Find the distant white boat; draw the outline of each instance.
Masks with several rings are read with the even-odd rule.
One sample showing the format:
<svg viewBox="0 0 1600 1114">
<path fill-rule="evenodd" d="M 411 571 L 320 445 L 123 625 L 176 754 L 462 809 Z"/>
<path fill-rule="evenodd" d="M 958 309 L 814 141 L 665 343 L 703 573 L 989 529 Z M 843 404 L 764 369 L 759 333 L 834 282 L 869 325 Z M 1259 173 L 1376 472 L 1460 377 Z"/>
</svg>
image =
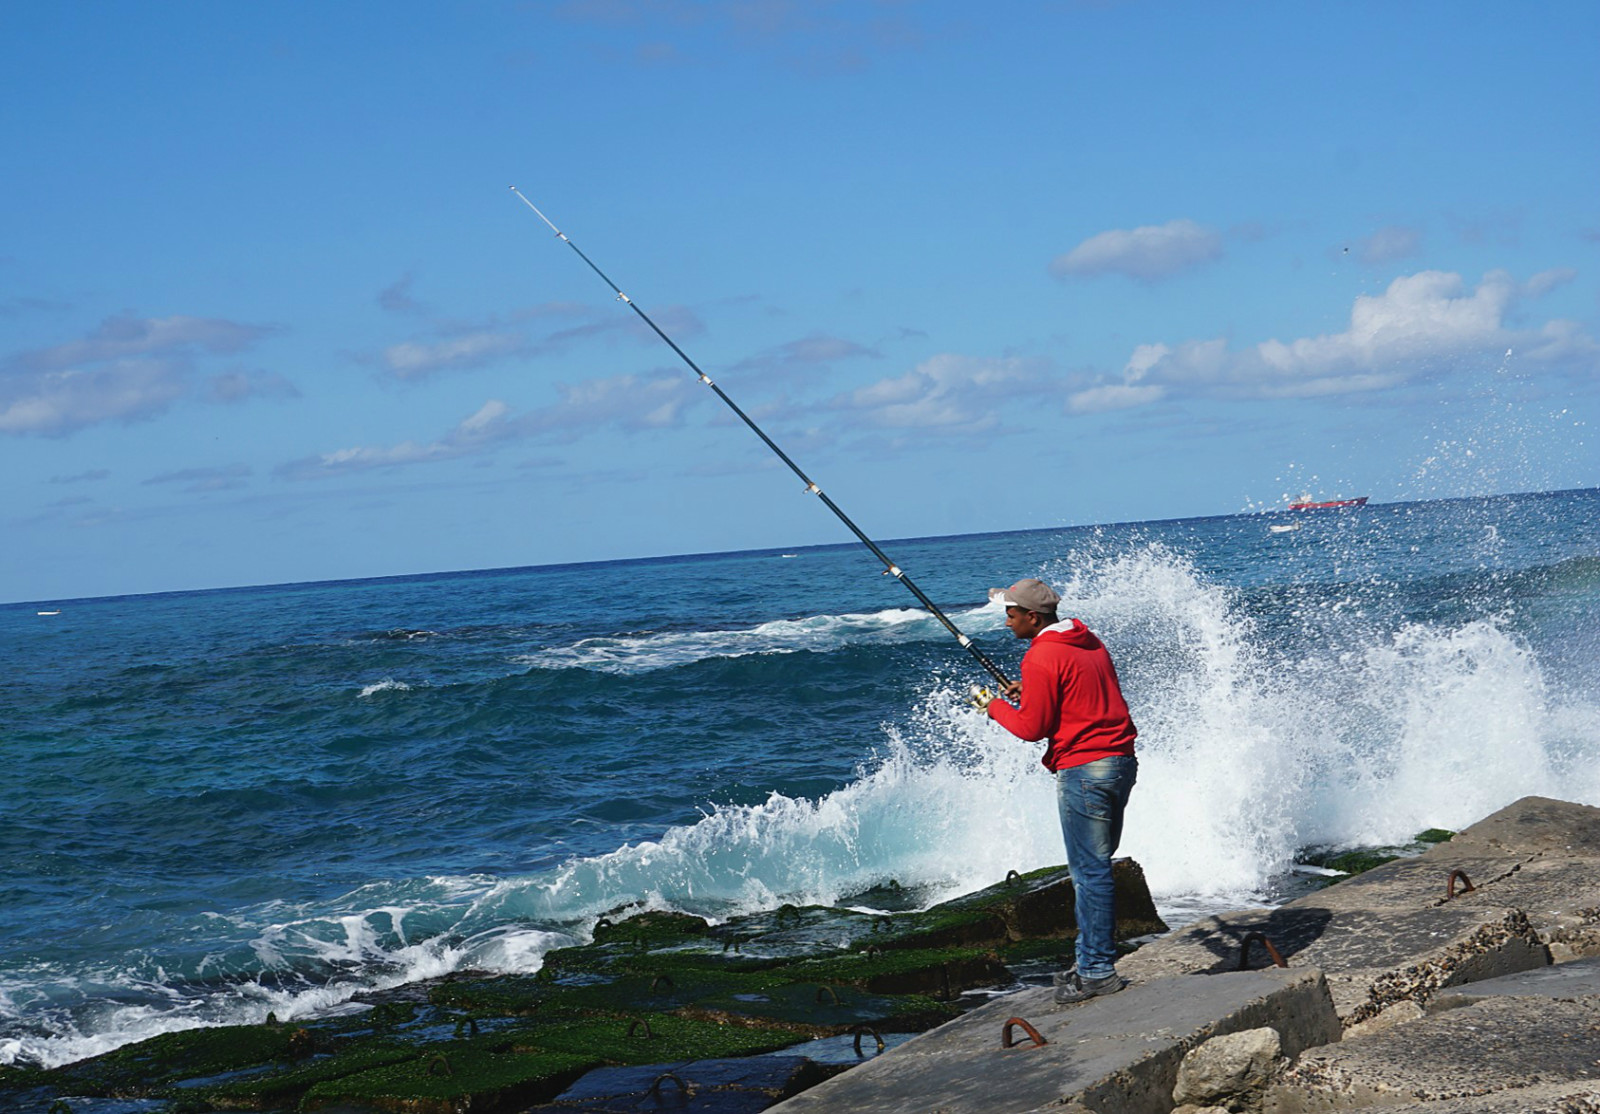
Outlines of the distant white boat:
<svg viewBox="0 0 1600 1114">
<path fill-rule="evenodd" d="M 788 553 L 779 555 L 783 558 L 795 558 L 798 554 Z"/>
<path fill-rule="evenodd" d="M 42 616 L 53 616 L 61 614 L 60 610 L 42 610 L 37 612 L 37 615 Z"/>
<path fill-rule="evenodd" d="M 1295 523 L 1269 525 L 1269 530 L 1274 533 L 1284 533 L 1296 531 L 1301 529 L 1302 524 L 1297 522 Z"/>
</svg>

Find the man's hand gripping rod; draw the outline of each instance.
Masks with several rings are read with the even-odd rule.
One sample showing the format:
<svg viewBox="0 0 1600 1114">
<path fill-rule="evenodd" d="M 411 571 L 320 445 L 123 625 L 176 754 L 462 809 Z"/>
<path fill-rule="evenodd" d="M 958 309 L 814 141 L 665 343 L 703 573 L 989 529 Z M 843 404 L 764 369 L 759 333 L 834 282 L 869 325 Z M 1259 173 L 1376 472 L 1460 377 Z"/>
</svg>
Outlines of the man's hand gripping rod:
<svg viewBox="0 0 1600 1114">
<path fill-rule="evenodd" d="M 921 605 L 937 619 L 998 683 L 1003 691 L 1010 683 L 1003 671 L 984 654 L 865 533 L 799 467 L 678 345 L 591 260 L 524 195 L 513 185 L 511 191 L 550 228 L 554 235 L 569 246 L 614 292 L 698 377 L 804 483 L 807 491 L 817 496 L 834 514 L 885 566 L 885 572 L 900 581 L 916 598 Z"/>
</svg>

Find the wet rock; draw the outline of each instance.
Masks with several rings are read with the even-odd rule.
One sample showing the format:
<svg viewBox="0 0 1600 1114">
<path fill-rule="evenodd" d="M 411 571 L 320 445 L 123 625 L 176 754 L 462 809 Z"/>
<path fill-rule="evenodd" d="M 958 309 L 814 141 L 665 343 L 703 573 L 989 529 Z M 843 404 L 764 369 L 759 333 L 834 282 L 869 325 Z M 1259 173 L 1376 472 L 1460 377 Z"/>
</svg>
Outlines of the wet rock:
<svg viewBox="0 0 1600 1114">
<path fill-rule="evenodd" d="M 1281 1053 L 1281 1042 L 1278 1032 L 1269 1026 L 1213 1037 L 1186 1054 L 1179 1067 L 1172 1100 L 1179 1105 L 1222 1106 L 1232 1110 L 1259 1110 L 1263 1092 Z"/>
</svg>

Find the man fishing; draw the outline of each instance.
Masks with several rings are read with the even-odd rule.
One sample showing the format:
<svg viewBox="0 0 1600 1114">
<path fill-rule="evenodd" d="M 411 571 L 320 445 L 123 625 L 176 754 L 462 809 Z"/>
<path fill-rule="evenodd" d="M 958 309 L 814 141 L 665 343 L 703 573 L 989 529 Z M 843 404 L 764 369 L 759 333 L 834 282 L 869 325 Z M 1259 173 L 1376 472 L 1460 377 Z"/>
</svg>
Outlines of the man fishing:
<svg viewBox="0 0 1600 1114">
<path fill-rule="evenodd" d="M 1065 1005 L 1120 991 L 1127 983 L 1115 970 L 1112 858 L 1120 840 L 1124 810 L 1138 771 L 1133 747 L 1137 732 L 1124 699 L 1113 662 L 1103 643 L 1079 619 L 1058 620 L 1059 595 L 1039 579 L 1023 579 L 1008 588 L 990 589 L 989 597 L 1005 605 L 1008 629 L 1030 644 L 1021 662 L 1021 681 L 1009 683 L 1003 694 L 1018 701 L 1018 707 L 981 693 L 974 700 L 997 723 L 1025 741 L 1049 740 L 1042 762 L 1056 776 L 1058 805 L 1074 889 L 1077 925 L 1076 968 L 1054 974 L 1054 1000 Z"/>
</svg>

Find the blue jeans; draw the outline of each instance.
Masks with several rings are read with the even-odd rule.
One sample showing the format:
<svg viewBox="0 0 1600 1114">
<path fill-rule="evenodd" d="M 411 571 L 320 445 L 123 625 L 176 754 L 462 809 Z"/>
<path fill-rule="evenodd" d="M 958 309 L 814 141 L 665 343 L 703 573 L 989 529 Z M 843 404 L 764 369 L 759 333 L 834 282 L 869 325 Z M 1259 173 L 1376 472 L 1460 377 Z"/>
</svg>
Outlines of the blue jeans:
<svg viewBox="0 0 1600 1114">
<path fill-rule="evenodd" d="M 1058 805 L 1075 896 L 1075 908 L 1078 931 L 1076 946 L 1077 968 L 1080 978 L 1102 978 L 1115 973 L 1113 886 L 1111 859 L 1120 841 L 1125 806 L 1136 779 L 1138 761 L 1132 756 L 1112 756 L 1056 772 Z"/>
</svg>

